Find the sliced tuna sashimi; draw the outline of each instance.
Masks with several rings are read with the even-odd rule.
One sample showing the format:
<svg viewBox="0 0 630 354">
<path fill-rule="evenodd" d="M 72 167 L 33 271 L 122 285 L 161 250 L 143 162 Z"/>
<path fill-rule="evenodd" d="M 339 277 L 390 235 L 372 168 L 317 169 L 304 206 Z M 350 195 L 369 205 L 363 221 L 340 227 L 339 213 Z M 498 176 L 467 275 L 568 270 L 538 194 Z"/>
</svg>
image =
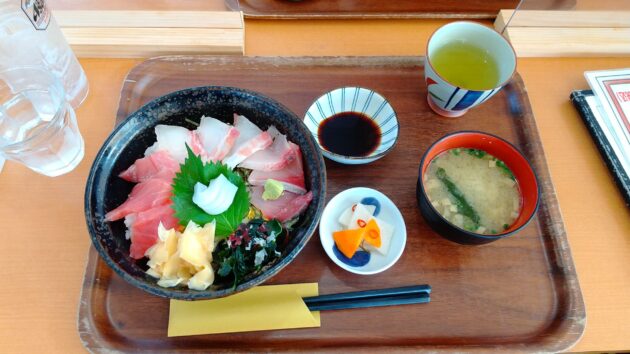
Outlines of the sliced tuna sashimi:
<svg viewBox="0 0 630 354">
<path fill-rule="evenodd" d="M 130 247 L 130 257 L 134 259 L 140 259 L 144 257 L 144 253 L 157 242 L 157 230 L 155 233 L 155 240 L 151 240 L 151 234 L 138 233 L 142 235 L 142 236 L 137 237 L 138 241 L 134 242 L 132 240 Z"/>
<path fill-rule="evenodd" d="M 237 128 L 240 133 L 230 153 L 223 161 L 227 165 L 231 168 L 233 168 L 250 156 L 257 152 L 266 148 L 272 144 L 273 140 L 269 132 L 264 132 L 245 117 L 235 114 L 234 123 L 234 127 Z"/>
<path fill-rule="evenodd" d="M 111 221 L 115 221 L 123 218 L 129 214 L 141 212 L 155 207 L 164 205 L 170 202 L 172 188 L 170 182 L 160 179 L 150 179 L 135 185 L 126 201 L 118 207 L 106 214 L 106 220 Z"/>
<path fill-rule="evenodd" d="M 230 151 L 236 142 L 240 134 L 238 129 L 214 118 L 202 116 L 197 132 L 196 133 L 206 154 L 207 159 L 214 162 L 222 160 Z"/>
<path fill-rule="evenodd" d="M 240 163 L 239 167 L 255 170 L 266 171 L 273 171 L 280 170 L 288 166 L 291 161 L 295 158 L 295 153 L 290 144 L 287 140 L 285 135 L 278 134 L 275 139 L 272 145 L 265 149 L 257 152 L 250 156 Z M 271 128 L 267 131 L 272 135 Z"/>
<path fill-rule="evenodd" d="M 187 155 L 186 144 L 198 155 L 203 155 L 206 153 L 203 149 L 198 137 L 197 137 L 189 130 L 183 127 L 167 125 L 157 125 L 155 128 L 155 132 L 157 139 L 156 143 L 155 143 L 145 151 L 145 156 L 149 156 L 157 151 L 164 150 L 168 151 L 173 158 L 179 163 L 183 163 Z"/>
<path fill-rule="evenodd" d="M 302 156 L 299 146 L 293 143 L 289 142 L 293 155 L 291 162 L 284 169 L 272 171 L 253 170 L 247 181 L 254 186 L 263 186 L 268 179 L 273 179 L 280 182 L 284 185 L 285 190 L 293 193 L 302 194 L 306 193 Z"/>
<path fill-rule="evenodd" d="M 298 215 L 307 207 L 312 199 L 312 192 L 301 195 L 285 191 L 277 200 L 267 200 L 262 199 L 262 194 L 265 188 L 261 186 L 256 186 L 251 188 L 251 202 L 256 208 L 260 209 L 264 217 L 270 219 L 276 219 L 282 222 L 289 220 Z"/>
<path fill-rule="evenodd" d="M 179 171 L 180 166 L 166 150 L 160 150 L 146 157 L 137 160 L 126 170 L 122 172 L 119 176 L 124 179 L 131 182 L 139 182 L 154 178 L 162 179 L 169 182 L 174 178 L 177 171 Z"/>
<path fill-rule="evenodd" d="M 174 211 L 171 204 L 166 204 L 136 214 L 130 229 L 131 246 L 130 249 L 130 256 L 135 259 L 139 259 L 143 257 L 147 249 L 154 245 L 158 239 L 158 228 L 160 221 L 167 230 L 178 226 L 178 221 L 174 216 Z"/>
</svg>

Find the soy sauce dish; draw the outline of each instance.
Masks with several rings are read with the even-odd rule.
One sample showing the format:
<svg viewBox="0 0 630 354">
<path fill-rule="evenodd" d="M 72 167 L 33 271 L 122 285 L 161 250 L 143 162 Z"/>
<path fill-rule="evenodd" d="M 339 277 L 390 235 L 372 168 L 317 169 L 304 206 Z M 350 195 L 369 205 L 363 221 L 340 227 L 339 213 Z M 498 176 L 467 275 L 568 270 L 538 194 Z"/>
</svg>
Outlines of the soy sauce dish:
<svg viewBox="0 0 630 354">
<path fill-rule="evenodd" d="M 397 141 L 399 127 L 396 114 L 389 102 L 382 96 L 374 91 L 365 88 L 355 87 L 342 87 L 329 92 L 318 98 L 307 111 L 304 118 L 304 123 L 317 141 L 324 156 L 334 161 L 345 164 L 364 164 L 372 162 L 383 157 L 393 149 Z"/>
<path fill-rule="evenodd" d="M 394 203 L 381 192 L 368 188 L 359 187 L 345 190 L 333 197 L 324 209 L 319 227 L 320 240 L 325 251 L 332 261 L 340 267 L 352 273 L 365 275 L 378 273 L 384 271 L 394 265 L 403 253 L 406 243 L 406 229 L 404 220 L 402 215 Z"/>
<path fill-rule="evenodd" d="M 485 244 L 514 234 L 523 229 L 531 220 L 535 214 L 539 205 L 540 193 L 538 182 L 534 170 L 524 156 L 510 143 L 494 135 L 475 131 L 462 131 L 446 135 L 435 142 L 425 153 L 420 164 L 416 193 L 420 211 L 431 227 L 446 239 L 462 244 Z"/>
</svg>

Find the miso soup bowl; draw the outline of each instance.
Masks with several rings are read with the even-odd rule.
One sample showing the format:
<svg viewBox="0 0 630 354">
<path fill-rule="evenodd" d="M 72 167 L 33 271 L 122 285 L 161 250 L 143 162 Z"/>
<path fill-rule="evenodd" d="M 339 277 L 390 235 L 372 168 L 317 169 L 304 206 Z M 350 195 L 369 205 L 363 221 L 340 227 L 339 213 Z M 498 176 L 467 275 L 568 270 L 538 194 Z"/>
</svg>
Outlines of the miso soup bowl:
<svg viewBox="0 0 630 354">
<path fill-rule="evenodd" d="M 424 155 L 420 164 L 416 192 L 417 199 L 421 213 L 431 227 L 444 238 L 457 243 L 474 245 L 489 243 L 514 234 L 523 229 L 532 219 L 538 208 L 540 197 L 539 184 L 535 173 L 529 162 L 516 147 L 503 139 L 493 135 L 476 131 L 461 131 L 449 134 L 439 139 L 431 145 Z M 509 228 L 498 234 L 490 235 L 479 234 L 457 227 L 445 219 L 431 204 L 424 188 L 424 176 L 431 161 L 441 153 L 454 148 L 470 148 L 482 150 L 503 161 L 510 169 L 518 182 L 521 198 L 521 209 L 519 215 Z"/>
</svg>

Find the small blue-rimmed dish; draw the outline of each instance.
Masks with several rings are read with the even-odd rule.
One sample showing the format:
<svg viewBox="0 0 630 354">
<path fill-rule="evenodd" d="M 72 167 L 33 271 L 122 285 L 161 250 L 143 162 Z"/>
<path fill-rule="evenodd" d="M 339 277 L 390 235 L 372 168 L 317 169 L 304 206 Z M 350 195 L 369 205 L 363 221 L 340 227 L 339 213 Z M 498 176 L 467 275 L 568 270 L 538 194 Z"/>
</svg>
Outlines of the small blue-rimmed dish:
<svg viewBox="0 0 630 354">
<path fill-rule="evenodd" d="M 334 161 L 345 164 L 364 164 L 372 162 L 383 157 L 393 149 L 398 139 L 399 131 L 399 125 L 396 114 L 392 106 L 383 96 L 372 90 L 359 87 L 343 87 L 331 91 L 318 98 L 308 109 L 304 118 L 304 123 L 316 139 L 324 156 Z M 367 153 L 360 155 L 345 154 L 333 151 L 323 140 L 323 134 L 322 127 L 333 119 L 339 119 L 344 113 L 357 114 L 370 120 L 375 128 L 375 137 L 373 147 Z M 360 130 L 348 128 L 349 124 L 342 124 L 348 131 L 339 131 L 340 134 L 355 134 Z"/>
<path fill-rule="evenodd" d="M 393 266 L 401 257 L 405 248 L 407 237 L 406 227 L 403 216 L 393 201 L 384 194 L 374 189 L 363 187 L 356 187 L 342 191 L 331 199 L 324 209 L 319 227 L 320 241 L 326 253 L 335 264 L 348 271 L 356 274 L 369 275 L 382 272 Z M 344 211 L 359 203 L 363 203 L 367 199 L 371 199 L 379 205 L 374 213 L 379 218 L 390 225 L 393 230 L 393 235 L 389 244 L 389 248 L 383 253 L 375 251 L 368 252 L 366 263 L 357 264 L 355 258 L 366 258 L 364 257 L 355 257 L 348 259 L 336 248 L 333 236 L 333 232 L 343 230 L 345 226 L 340 223 L 339 219 Z M 366 254 L 363 250 L 357 253 Z"/>
</svg>

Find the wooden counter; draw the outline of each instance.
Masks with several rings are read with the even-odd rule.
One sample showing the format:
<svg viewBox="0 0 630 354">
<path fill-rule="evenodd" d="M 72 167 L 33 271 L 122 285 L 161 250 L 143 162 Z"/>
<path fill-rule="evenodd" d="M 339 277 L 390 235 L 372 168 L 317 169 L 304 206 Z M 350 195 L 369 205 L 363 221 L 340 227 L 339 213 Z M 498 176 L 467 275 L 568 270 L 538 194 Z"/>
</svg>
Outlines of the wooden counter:
<svg viewBox="0 0 630 354">
<path fill-rule="evenodd" d="M 83 198 L 84 184 L 93 158 L 113 125 L 123 78 L 139 60 L 82 59 L 90 84 L 90 96 L 77 111 L 80 128 L 86 143 L 86 157 L 75 171 L 55 179 L 41 176 L 13 162 L 7 162 L 0 178 L 0 218 L 5 228 L 2 233 L 5 242 L 0 249 L 5 283 L 0 294 L 0 339 L 3 352 L 84 352 L 76 329 L 77 307 L 89 241 L 83 215 Z M 630 256 L 630 209 L 624 206 L 621 196 L 580 118 L 568 99 L 571 90 L 587 88 L 583 75 L 584 70 L 630 67 L 630 58 L 612 58 L 562 59 L 521 59 L 517 67 L 526 84 L 545 148 L 550 169 L 558 194 L 587 310 L 587 324 L 584 336 L 573 351 L 616 351 L 630 348 Z M 368 21 L 246 21 L 246 50 L 249 55 L 423 55 L 427 37 L 443 21 Z"/>
</svg>

